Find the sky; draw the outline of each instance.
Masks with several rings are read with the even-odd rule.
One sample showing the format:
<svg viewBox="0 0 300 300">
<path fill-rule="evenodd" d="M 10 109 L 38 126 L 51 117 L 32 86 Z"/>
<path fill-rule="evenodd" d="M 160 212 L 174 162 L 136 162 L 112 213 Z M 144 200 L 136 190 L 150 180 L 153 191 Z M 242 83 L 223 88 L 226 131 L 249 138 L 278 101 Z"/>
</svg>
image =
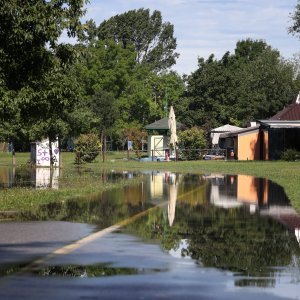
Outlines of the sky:
<svg viewBox="0 0 300 300">
<path fill-rule="evenodd" d="M 90 0 L 86 7 L 87 11 L 85 19 L 93 19 L 97 25 L 113 16 L 117 14 L 121 14 L 129 10 L 143 8 L 149 8 L 151 12 L 158 9 L 162 14 L 163 22 L 169 22 L 174 25 L 174 35 L 177 39 L 177 47 L 176 51 L 181 55 L 173 69 L 180 74 L 189 74 L 197 69 L 198 57 L 208 58 L 209 55 L 213 53 L 219 60 L 228 50 L 233 54 L 237 41 L 249 38 L 254 39 L 262 39 L 273 48 L 279 50 L 281 54 L 284 58 L 291 58 L 300 51 L 300 40 L 288 33 L 288 27 L 292 24 L 290 14 L 294 12 L 298 0 L 147 0 Z"/>
</svg>

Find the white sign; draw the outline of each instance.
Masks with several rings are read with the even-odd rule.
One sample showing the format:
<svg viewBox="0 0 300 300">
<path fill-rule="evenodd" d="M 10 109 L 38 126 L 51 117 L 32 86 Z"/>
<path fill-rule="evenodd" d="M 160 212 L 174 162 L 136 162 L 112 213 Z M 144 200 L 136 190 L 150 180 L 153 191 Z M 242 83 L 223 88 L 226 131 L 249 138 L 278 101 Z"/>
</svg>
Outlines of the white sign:
<svg viewBox="0 0 300 300">
<path fill-rule="evenodd" d="M 51 166 L 50 165 L 50 159 L 49 140 L 47 139 L 44 140 L 36 143 L 36 166 L 47 167 Z M 53 166 L 58 168 L 59 164 L 59 155 L 60 155 L 59 151 L 58 140 L 56 140 L 56 141 L 52 143 L 52 152 Z"/>
</svg>

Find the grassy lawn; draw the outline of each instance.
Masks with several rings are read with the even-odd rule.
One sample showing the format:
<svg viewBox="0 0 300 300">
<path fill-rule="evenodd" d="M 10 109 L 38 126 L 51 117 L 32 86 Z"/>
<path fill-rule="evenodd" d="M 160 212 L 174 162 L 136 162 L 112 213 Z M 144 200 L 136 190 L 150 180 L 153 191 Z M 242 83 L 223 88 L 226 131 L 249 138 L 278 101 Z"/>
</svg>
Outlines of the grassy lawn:
<svg viewBox="0 0 300 300">
<path fill-rule="evenodd" d="M 0 190 L 0 210 L 17 210 L 26 208 L 51 201 L 62 201 L 66 199 L 98 192 L 126 185 L 126 181 L 122 181 L 118 183 L 104 183 L 99 179 L 103 170 L 155 170 L 170 171 L 186 173 L 212 173 L 235 174 L 244 174 L 268 178 L 279 184 L 283 187 L 295 209 L 300 213 L 300 162 L 294 162 L 272 161 L 268 162 L 256 161 L 247 161 L 243 162 L 233 161 L 193 161 L 187 162 L 183 161 L 177 162 L 140 162 L 132 160 L 127 161 L 127 152 L 109 153 L 106 162 L 103 163 L 100 158 L 93 163 L 84 165 L 79 169 L 84 170 L 89 169 L 96 173 L 84 172 L 79 176 L 76 170 L 78 166 L 74 164 L 74 153 L 63 153 L 62 158 L 62 173 L 59 190 L 38 190 L 22 188 L 17 188 Z M 22 166 L 26 165 L 29 158 L 29 153 L 17 153 L 17 165 Z M 0 165 L 10 165 L 12 160 L 10 154 L 0 153 Z"/>
</svg>

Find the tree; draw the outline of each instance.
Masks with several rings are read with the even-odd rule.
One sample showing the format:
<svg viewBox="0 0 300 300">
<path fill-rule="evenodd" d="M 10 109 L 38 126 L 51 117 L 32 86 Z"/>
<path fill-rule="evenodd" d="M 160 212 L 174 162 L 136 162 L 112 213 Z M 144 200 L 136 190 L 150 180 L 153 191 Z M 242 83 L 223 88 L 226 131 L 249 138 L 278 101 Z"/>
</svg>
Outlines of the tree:
<svg viewBox="0 0 300 300">
<path fill-rule="evenodd" d="M 91 124 L 102 136 L 103 159 L 105 159 L 106 144 L 105 143 L 107 135 L 110 135 L 114 124 L 120 116 L 122 109 L 125 116 L 127 111 L 125 107 L 120 107 L 119 99 L 124 95 L 129 86 L 130 78 L 134 72 L 136 64 L 135 59 L 135 53 L 132 48 L 125 49 L 111 41 L 106 44 L 102 41 L 98 41 L 93 45 L 88 45 L 86 57 L 78 64 L 77 69 L 78 75 L 83 85 L 83 94 L 84 104 L 91 108 L 94 124 Z"/>
<path fill-rule="evenodd" d="M 158 74 L 154 73 L 145 65 L 136 62 L 136 53 L 133 47 L 124 48 L 113 41 L 97 41 L 93 44 L 89 44 L 86 49 L 86 54 L 77 67 L 78 76 L 83 84 L 82 107 L 86 107 L 91 111 L 90 116 L 93 120 L 86 120 L 86 122 L 91 124 L 91 131 L 103 134 L 103 137 L 108 136 L 112 137 L 115 146 L 122 148 L 124 144 L 123 130 L 127 128 L 141 128 L 145 125 L 163 116 L 167 99 L 170 105 L 175 102 L 184 89 L 184 85 L 179 75 L 174 72 L 162 72 Z M 102 141 L 104 152 L 106 142 Z"/>
<path fill-rule="evenodd" d="M 29 135 L 32 140 L 47 136 L 49 139 L 50 144 L 55 141 L 58 136 L 61 139 L 67 136 L 70 130 L 69 114 L 74 111 L 75 106 L 78 101 L 79 93 L 79 86 L 73 70 L 70 66 L 66 67 L 59 66 L 47 73 L 37 82 L 29 87 L 24 88 L 20 90 L 18 97 L 20 100 L 20 109 L 22 114 L 22 118 L 28 120 L 27 130 Z"/>
<path fill-rule="evenodd" d="M 81 134 L 77 140 L 76 139 L 75 144 L 76 162 L 79 164 L 83 162 L 87 162 L 89 163 L 95 160 L 99 153 L 101 149 L 101 144 L 97 135 L 95 134 Z"/>
<path fill-rule="evenodd" d="M 162 22 L 161 12 L 155 10 L 151 15 L 149 9 L 140 9 L 136 10 L 131 10 L 122 14 L 114 16 L 108 20 L 103 21 L 97 29 L 97 35 L 100 40 L 113 40 L 125 49 L 128 47 L 133 45 L 136 52 L 136 62 L 148 65 L 152 70 L 159 71 L 167 69 L 176 63 L 176 59 L 179 55 L 175 51 L 177 45 L 174 36 L 174 26 L 168 22 Z M 92 35 L 94 32 L 92 21 L 89 21 L 86 28 L 88 40 L 92 40 Z"/>
<path fill-rule="evenodd" d="M 35 0 L 27 1 L 1 1 L 0 12 L 1 23 L 0 28 L 0 80 L 6 96 L 1 98 L 2 105 L 9 108 L 10 112 L 9 118 L 4 112 L 0 113 L 0 118 L 10 124 L 17 121 L 21 124 L 27 124 L 31 134 L 41 137 L 49 134 L 50 144 L 50 155 L 51 153 L 51 142 L 54 136 L 61 134 L 66 128 L 65 116 L 67 111 L 71 111 L 74 103 L 76 103 L 76 81 L 70 75 L 69 69 L 75 58 L 76 54 L 73 46 L 58 43 L 58 39 L 65 29 L 68 35 L 74 37 L 81 29 L 80 19 L 84 13 L 83 5 L 87 2 L 83 0 L 57 0 L 45 1 Z M 10 137 L 15 136 L 17 132 L 11 132 Z"/>
<path fill-rule="evenodd" d="M 299 38 L 300 36 L 300 4 L 299 0 L 297 2 L 296 8 L 295 6 L 295 11 L 291 14 L 291 18 L 293 22 L 292 26 L 289 27 L 288 32 L 292 34 Z"/>
<path fill-rule="evenodd" d="M 60 0 L 42 1 L 38 0 L 14 1 L 7 1 L 1 0 L 0 13 L 1 24 L 0 27 L 0 57 L 2 78 L 6 87 L 11 90 L 18 90 L 27 84 L 39 79 L 40 75 L 48 71 L 53 67 L 52 60 L 53 53 L 58 55 L 63 60 L 67 61 L 70 57 L 65 49 L 59 46 L 57 41 L 65 29 L 68 35 L 74 37 L 81 28 L 80 19 L 84 13 L 83 6 L 86 1 L 82 0 Z"/>
<path fill-rule="evenodd" d="M 196 127 L 191 127 L 193 128 L 189 129 L 179 132 L 178 136 L 179 144 L 179 149 L 182 149 L 182 153 L 185 158 L 190 159 L 199 159 L 199 154 L 197 150 L 206 148 L 206 139 L 204 130 L 200 128 Z"/>
<path fill-rule="evenodd" d="M 229 123 L 240 126 L 245 126 L 250 121 L 258 119 L 269 118 L 295 97 L 299 88 L 299 80 L 296 74 L 293 64 L 281 58 L 279 52 L 273 49 L 263 41 L 246 40 L 238 42 L 234 54 L 227 53 L 219 60 L 212 55 L 206 60 L 200 58 L 198 62 L 198 69 L 187 78 L 187 92 L 185 96 L 189 99 L 188 109 L 185 114 L 187 125 L 196 125 L 201 126 L 208 131 L 215 127 Z"/>
</svg>

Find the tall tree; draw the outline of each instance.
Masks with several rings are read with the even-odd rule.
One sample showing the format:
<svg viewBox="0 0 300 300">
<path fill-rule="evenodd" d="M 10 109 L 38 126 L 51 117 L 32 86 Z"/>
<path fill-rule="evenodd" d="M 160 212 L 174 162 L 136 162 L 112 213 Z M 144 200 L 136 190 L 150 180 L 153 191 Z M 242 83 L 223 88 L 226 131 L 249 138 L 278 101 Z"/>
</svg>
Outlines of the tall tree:
<svg viewBox="0 0 300 300">
<path fill-rule="evenodd" d="M 151 15 L 149 9 L 140 9 L 136 10 L 132 10 L 116 16 L 102 22 L 97 30 L 97 35 L 100 40 L 113 40 L 124 48 L 133 45 L 136 52 L 136 62 L 146 64 L 152 68 L 152 70 L 159 71 L 167 69 L 176 63 L 176 59 L 179 55 L 175 51 L 177 44 L 174 35 L 174 27 L 171 23 L 162 21 L 161 12 L 155 10 Z M 92 21 L 89 21 L 86 27 L 87 37 L 90 41 L 95 30 L 95 29 Z"/>
<path fill-rule="evenodd" d="M 300 38 L 300 1 L 298 0 L 297 1 L 297 5 L 295 7 L 295 11 L 291 14 L 291 18 L 293 22 L 291 26 L 289 27 L 288 32 L 292 34 L 299 38 Z"/>
<path fill-rule="evenodd" d="M 186 114 L 186 120 L 192 125 L 199 125 L 204 127 L 208 130 L 215 127 L 228 123 L 236 125 L 245 126 L 247 122 L 259 119 L 271 117 L 294 97 L 299 87 L 299 80 L 295 75 L 294 68 L 292 64 L 282 59 L 278 51 L 273 49 L 262 41 L 245 40 L 237 43 L 236 49 L 234 54 L 227 53 L 219 60 L 212 55 L 206 60 L 200 57 L 198 68 L 187 80 L 187 96 L 190 102 Z"/>
<path fill-rule="evenodd" d="M 0 4 L 0 17 L 1 21 L 0 28 L 0 51 L 1 71 L 5 85 L 12 90 L 17 90 L 34 80 L 39 79 L 40 75 L 54 66 L 51 61 L 53 52 L 57 51 L 58 39 L 65 29 L 68 35 L 74 37 L 81 28 L 80 19 L 84 13 L 83 6 L 86 1 L 82 0 L 54 0 L 48 1 L 36 0 L 14 1 L 1 0 Z M 66 52 L 62 53 L 62 48 L 59 49 L 63 58 L 67 60 L 69 58 Z"/>
<path fill-rule="evenodd" d="M 118 118 L 126 118 L 128 103 L 123 106 L 120 105 L 120 100 L 130 87 L 131 77 L 136 69 L 135 53 L 132 47 L 123 48 L 112 41 L 105 43 L 102 41 L 98 41 L 93 45 L 88 45 L 87 54 L 78 65 L 78 75 L 83 85 L 83 97 L 84 101 L 83 105 L 88 105 L 92 112 L 91 116 L 93 120 L 91 124 L 102 136 L 103 150 L 105 154 L 105 146 L 106 136 L 112 133 L 114 125 Z"/>
<path fill-rule="evenodd" d="M 3 0 L 0 4 L 0 72 L 1 84 L 4 88 L 6 97 L 1 97 L 1 104 L 5 103 L 6 107 L 12 108 L 10 118 L 2 111 L 0 115 L 1 120 L 8 122 L 15 121 L 19 118 L 26 122 L 28 126 L 39 124 L 40 137 L 48 135 L 52 142 L 54 135 L 60 134 L 65 124 L 54 121 L 58 119 L 64 120 L 65 109 L 70 110 L 76 99 L 74 92 L 75 85 L 68 83 L 73 82 L 69 76 L 68 70 L 76 55 L 72 46 L 58 43 L 58 39 L 65 29 L 69 37 L 74 36 L 81 30 L 80 18 L 84 15 L 84 8 L 85 0 L 56 0 L 44 1 L 40 0 L 8 1 Z M 42 122 L 49 125 L 42 126 Z"/>
</svg>

